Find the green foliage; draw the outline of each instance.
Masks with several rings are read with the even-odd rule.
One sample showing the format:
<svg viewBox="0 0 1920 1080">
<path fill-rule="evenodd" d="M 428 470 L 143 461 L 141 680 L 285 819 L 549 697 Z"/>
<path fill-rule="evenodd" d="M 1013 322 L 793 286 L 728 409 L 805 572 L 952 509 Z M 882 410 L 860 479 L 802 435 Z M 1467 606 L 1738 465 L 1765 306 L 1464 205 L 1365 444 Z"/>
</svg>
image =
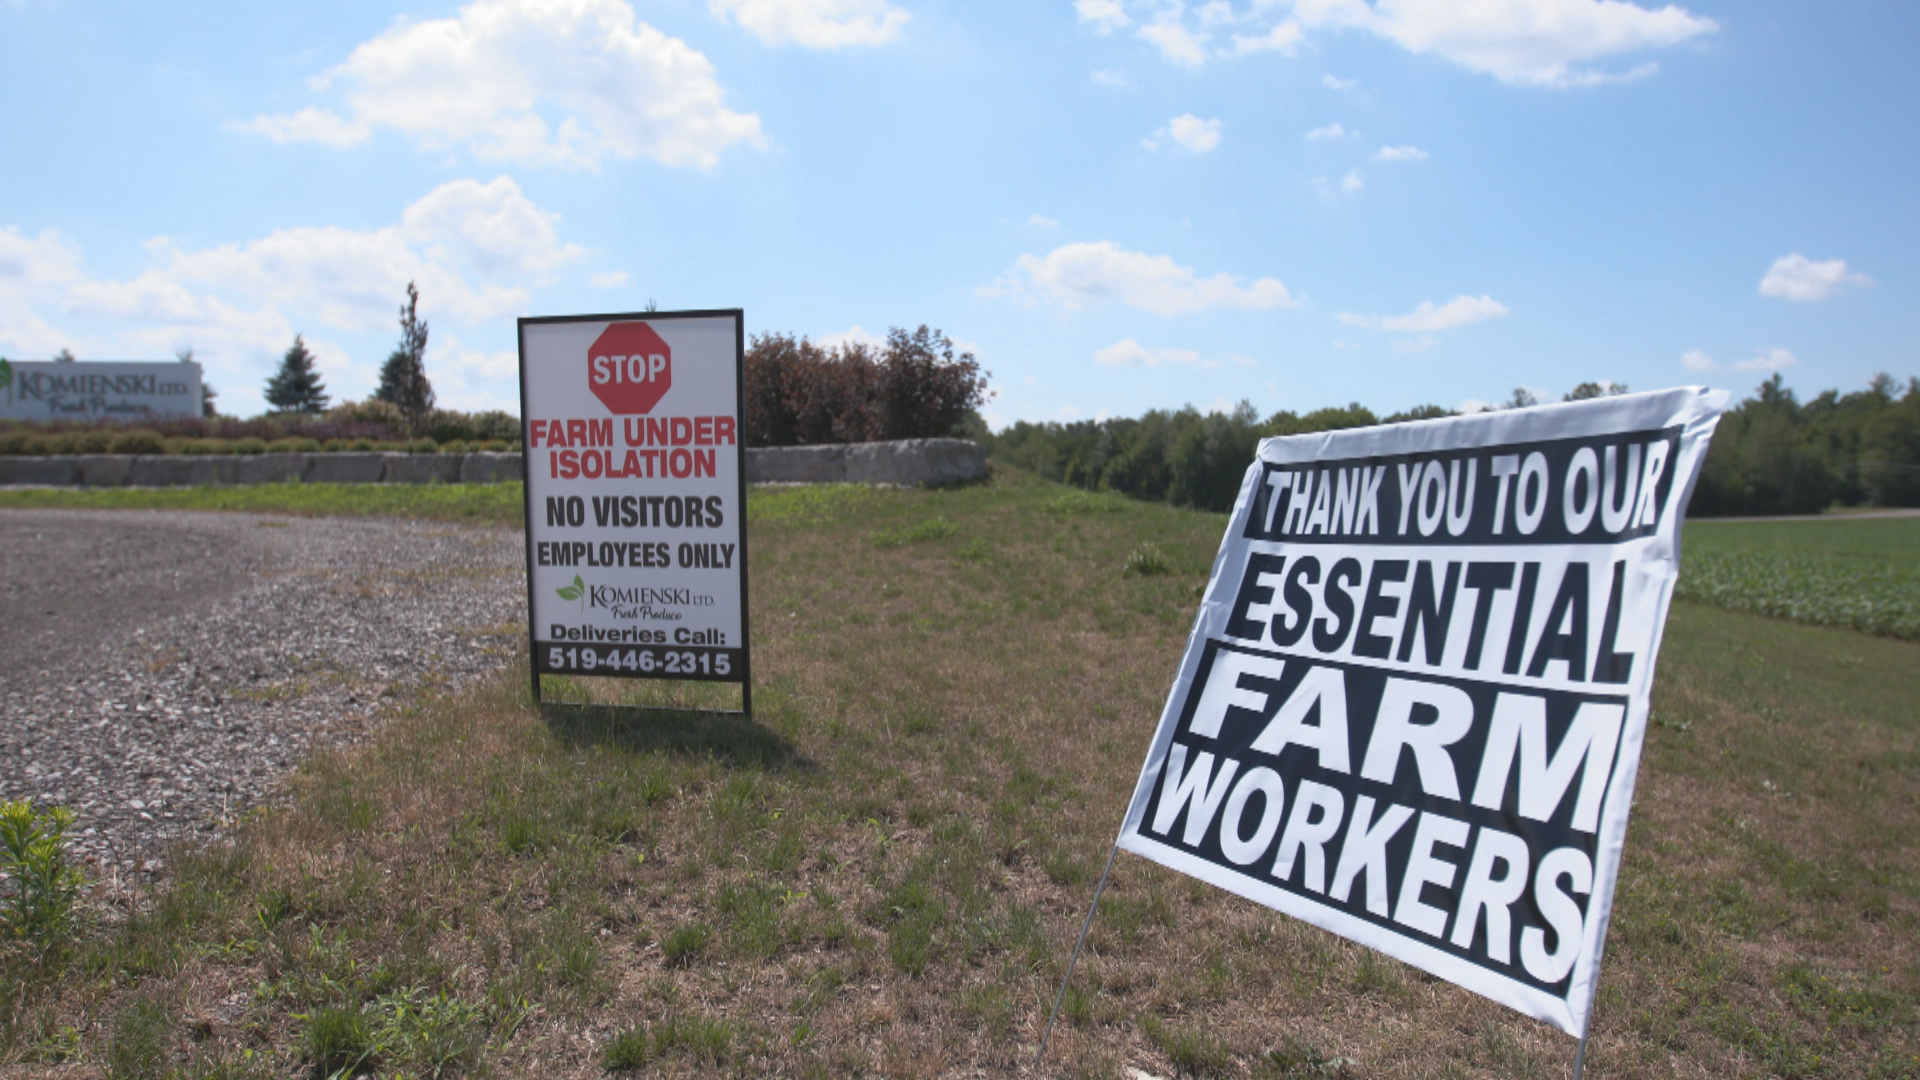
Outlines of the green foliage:
<svg viewBox="0 0 1920 1080">
<path fill-rule="evenodd" d="M 417 307 L 419 294 L 414 282 L 409 282 L 407 289 L 408 303 L 400 309 L 399 319 L 402 330 L 402 341 L 383 365 L 374 398 L 394 405 L 403 418 L 408 432 L 417 436 L 424 431 L 435 404 L 435 395 L 424 369 L 424 359 L 429 333 L 428 324 L 418 317 Z"/>
<path fill-rule="evenodd" d="M 166 1075 L 167 1056 L 171 1019 L 164 1005 L 146 996 L 139 996 L 123 1007 L 114 1018 L 103 1062 L 104 1072 L 108 1080 L 159 1080 Z"/>
<path fill-rule="evenodd" d="M 308 1017 L 305 1034 L 306 1051 L 318 1077 L 355 1076 L 361 1068 L 371 1062 L 375 1049 L 372 1027 L 365 1013 L 357 1005 L 324 1007 Z"/>
<path fill-rule="evenodd" d="M 1264 438 L 1441 417 L 1452 413 L 1434 405 L 1382 418 L 1357 403 L 1299 414 L 1284 410 L 1261 421 L 1251 403 L 1243 402 L 1229 412 L 1200 413 L 1190 407 L 1177 411 L 1152 410 L 1140 418 L 1077 422 L 1069 424 L 1020 422 L 986 440 L 994 459 L 1076 487 L 1216 511 L 1230 509 L 1260 441 Z M 1099 507 L 1064 506 L 1064 513 Z"/>
<path fill-rule="evenodd" d="M 755 336 L 745 360 L 743 436 L 750 446 L 783 446 L 951 436 L 962 431 L 976 437 L 986 429 L 973 410 L 985 401 L 987 375 L 970 353 L 954 354 L 952 341 L 938 330 L 922 325 L 913 333 L 894 327 L 879 350 L 857 341 L 829 349 L 782 333 Z"/>
<path fill-rule="evenodd" d="M 75 818 L 71 810 L 58 806 L 36 811 L 30 799 L 0 803 L 0 882 L 4 882 L 4 893 L 0 895 L 0 937 L 26 940 L 44 951 L 58 950 L 71 932 L 74 907 L 83 879 L 80 871 L 66 862 L 65 835 Z"/>
<path fill-rule="evenodd" d="M 1169 1025 L 1149 1013 L 1141 1018 L 1141 1031 L 1167 1055 L 1179 1075 L 1202 1077 L 1228 1075 L 1232 1068 L 1232 1054 L 1219 1037 L 1201 1028 Z"/>
<path fill-rule="evenodd" d="M 1122 567 L 1122 573 L 1126 575 L 1147 577 L 1165 575 L 1171 573 L 1173 569 L 1171 562 L 1163 551 L 1151 541 L 1143 541 L 1134 547 L 1129 553 Z"/>
<path fill-rule="evenodd" d="M 677 926 L 666 935 L 661 944 L 662 953 L 669 966 L 688 966 L 705 949 L 712 936 L 712 928 L 704 923 L 688 923 Z"/>
<path fill-rule="evenodd" d="M 1823 520 L 1768 523 L 1701 522 L 1687 526 L 1677 596 L 1726 608 L 1920 641 L 1920 518 L 1868 519 L 1837 517 Z"/>
<path fill-rule="evenodd" d="M 1877 375 L 1866 390 L 1843 395 L 1831 389 L 1802 404 L 1777 374 L 1757 388 L 1755 396 L 1728 410 L 1720 421 L 1689 511 L 1696 516 L 1797 514 L 1816 513 L 1833 505 L 1920 506 L 1920 379 L 1909 379 L 1903 394 L 1890 375 Z"/>
<path fill-rule="evenodd" d="M 296 339 L 284 355 L 280 368 L 268 381 L 264 395 L 267 402 L 279 411 L 317 415 L 326 411 L 329 400 L 319 376 L 314 357 L 305 344 L 302 335 L 296 335 Z"/>
</svg>

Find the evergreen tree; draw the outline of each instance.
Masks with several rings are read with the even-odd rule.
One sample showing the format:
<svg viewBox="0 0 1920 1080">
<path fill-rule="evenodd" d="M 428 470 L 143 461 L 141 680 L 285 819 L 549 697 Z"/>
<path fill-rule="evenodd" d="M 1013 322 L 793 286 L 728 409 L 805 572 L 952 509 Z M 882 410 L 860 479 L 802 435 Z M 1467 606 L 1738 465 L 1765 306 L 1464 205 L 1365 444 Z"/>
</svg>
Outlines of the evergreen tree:
<svg viewBox="0 0 1920 1080">
<path fill-rule="evenodd" d="M 428 324 L 417 316 L 418 289 L 411 281 L 407 287 L 408 304 L 400 309 L 399 321 L 403 331 L 403 340 L 383 365 L 374 398 L 395 404 L 406 419 L 410 433 L 419 434 L 435 404 L 435 395 L 424 369 L 424 355 L 428 340 Z"/>
<path fill-rule="evenodd" d="M 327 408 L 329 402 L 316 368 L 314 358 L 304 343 L 303 336 L 296 334 L 296 339 L 284 356 L 280 369 L 268 382 L 265 392 L 266 401 L 280 412 L 319 414 Z"/>
</svg>

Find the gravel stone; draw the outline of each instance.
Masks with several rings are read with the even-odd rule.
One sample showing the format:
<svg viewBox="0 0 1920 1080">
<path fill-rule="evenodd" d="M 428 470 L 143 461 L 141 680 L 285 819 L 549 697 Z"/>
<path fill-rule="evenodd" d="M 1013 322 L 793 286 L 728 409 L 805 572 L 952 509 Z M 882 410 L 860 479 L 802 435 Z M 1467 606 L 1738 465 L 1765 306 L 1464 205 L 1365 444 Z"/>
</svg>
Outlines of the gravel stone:
<svg viewBox="0 0 1920 1080">
<path fill-rule="evenodd" d="M 161 856 L 171 842 L 205 839 L 265 799 L 311 746 L 345 746 L 368 736 L 386 700 L 419 692 L 453 692 L 502 665 L 526 640 L 524 546 L 519 530 L 390 520 L 169 512 L 0 510 L 0 798 L 60 804 L 76 811 L 72 851 L 96 876 L 134 883 L 162 871 Z"/>
</svg>

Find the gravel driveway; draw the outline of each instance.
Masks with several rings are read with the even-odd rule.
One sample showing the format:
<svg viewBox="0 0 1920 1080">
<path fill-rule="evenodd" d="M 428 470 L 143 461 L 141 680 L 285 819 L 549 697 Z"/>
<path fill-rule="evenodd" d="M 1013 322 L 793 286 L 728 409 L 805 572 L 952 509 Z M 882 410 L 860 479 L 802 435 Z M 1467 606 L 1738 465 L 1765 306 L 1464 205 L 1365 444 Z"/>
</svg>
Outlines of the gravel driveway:
<svg viewBox="0 0 1920 1080">
<path fill-rule="evenodd" d="M 454 689 L 499 666 L 525 639 L 524 548 L 519 530 L 367 519 L 310 519 L 212 513 L 0 510 L 0 798 L 59 803 L 77 811 L 75 851 L 97 876 L 127 880 L 158 871 L 161 851 L 174 838 L 210 836 L 229 818 L 266 797 L 311 744 L 347 744 L 366 734 L 383 698 L 429 684 Z"/>
</svg>

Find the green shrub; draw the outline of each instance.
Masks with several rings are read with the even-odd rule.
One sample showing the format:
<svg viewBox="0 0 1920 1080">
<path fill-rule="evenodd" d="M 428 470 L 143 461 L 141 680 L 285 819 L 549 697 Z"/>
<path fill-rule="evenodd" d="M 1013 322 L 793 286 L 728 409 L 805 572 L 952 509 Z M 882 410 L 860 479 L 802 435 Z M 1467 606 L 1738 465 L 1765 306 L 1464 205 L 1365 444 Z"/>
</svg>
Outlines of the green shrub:
<svg viewBox="0 0 1920 1080">
<path fill-rule="evenodd" d="M 468 452 L 468 445 L 465 441 L 459 439 L 438 443 L 438 452 L 445 454 L 463 454 Z"/>
<path fill-rule="evenodd" d="M 323 1077 L 354 1076 L 365 1066 L 371 1064 L 375 1051 L 372 1028 L 365 1014 L 358 1007 L 327 1007 L 319 1010 L 308 1017 L 305 1039 L 307 1053 L 314 1066 L 316 1074 Z"/>
<path fill-rule="evenodd" d="M 303 453 L 318 452 L 321 448 L 319 441 L 308 437 L 287 437 L 279 439 L 267 444 L 269 451 L 277 453 Z"/>
<path fill-rule="evenodd" d="M 165 446 L 159 433 L 148 429 L 136 429 L 114 434 L 100 450 L 117 454 L 160 454 L 165 452 Z M 71 437 L 72 444 L 80 448 L 79 452 L 94 452 L 89 448 L 99 442 L 98 437 L 104 432 L 83 432 Z"/>
<path fill-rule="evenodd" d="M 112 448 L 123 439 L 130 437 L 144 437 L 151 436 L 157 443 L 158 437 L 157 433 L 146 431 L 129 432 L 117 437 L 113 432 L 98 429 L 71 433 L 68 438 L 72 453 L 150 453 L 159 451 L 143 450 L 119 450 Z"/>
<path fill-rule="evenodd" d="M 437 452 L 439 446 L 433 439 L 424 437 L 407 441 L 399 448 L 405 452 L 417 454 L 429 454 Z"/>
<path fill-rule="evenodd" d="M 261 454 L 267 452 L 268 446 L 265 440 L 255 437 L 249 437 L 233 441 L 231 452 L 238 454 Z"/>
<path fill-rule="evenodd" d="M 1156 576 L 1172 573 L 1172 564 L 1163 551 L 1156 545 L 1149 541 L 1143 541 L 1129 553 L 1122 568 L 1123 575 Z"/>
<path fill-rule="evenodd" d="M 72 811 L 58 806 L 36 811 L 30 799 L 0 802 L 0 879 L 8 883 L 0 900 L 0 937 L 27 940 L 45 951 L 55 951 L 63 946 L 72 929 L 74 904 L 83 880 L 79 870 L 66 862 L 65 834 L 75 818 Z"/>
</svg>

